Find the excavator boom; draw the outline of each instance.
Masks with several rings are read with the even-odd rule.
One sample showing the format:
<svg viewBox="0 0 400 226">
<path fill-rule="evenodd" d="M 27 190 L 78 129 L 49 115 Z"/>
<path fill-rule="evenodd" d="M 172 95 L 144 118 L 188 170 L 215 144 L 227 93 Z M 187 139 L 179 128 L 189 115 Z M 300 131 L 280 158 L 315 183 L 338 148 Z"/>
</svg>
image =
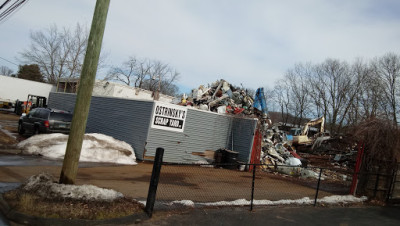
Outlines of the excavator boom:
<svg viewBox="0 0 400 226">
<path fill-rule="evenodd" d="M 320 123 L 320 133 L 324 133 L 324 126 L 325 120 L 323 116 L 322 117 L 315 119 L 311 120 L 305 124 L 303 129 L 300 135 L 296 136 L 293 137 L 293 144 L 294 146 L 303 145 L 310 145 L 314 142 L 314 138 L 312 137 L 308 137 L 309 127 L 312 126 L 319 125 Z"/>
</svg>

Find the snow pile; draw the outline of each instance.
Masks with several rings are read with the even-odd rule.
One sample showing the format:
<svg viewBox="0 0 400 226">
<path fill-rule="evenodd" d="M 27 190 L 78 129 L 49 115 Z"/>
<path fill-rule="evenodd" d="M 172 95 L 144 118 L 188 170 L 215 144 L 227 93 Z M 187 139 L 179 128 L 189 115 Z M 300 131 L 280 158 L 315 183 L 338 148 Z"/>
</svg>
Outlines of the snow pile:
<svg viewBox="0 0 400 226">
<path fill-rule="evenodd" d="M 311 204 L 315 201 L 307 197 L 305 197 L 301 199 L 291 200 L 280 200 L 276 201 L 266 200 L 253 200 L 253 205 L 288 205 L 293 204 L 306 205 Z M 201 203 L 201 205 L 210 206 L 241 206 L 250 205 L 251 201 L 244 199 L 237 199 L 239 200 L 229 201 L 224 201 L 208 203 Z"/>
<path fill-rule="evenodd" d="M 365 196 L 358 198 L 351 195 L 342 196 L 338 195 L 334 195 L 332 196 L 328 196 L 318 200 L 318 203 L 334 204 L 337 203 L 350 203 L 363 202 L 367 200 L 367 197 Z"/>
<path fill-rule="evenodd" d="M 194 207 L 195 205 L 195 203 L 191 200 L 181 200 L 179 201 L 175 201 L 171 202 L 168 204 L 166 205 L 181 205 L 185 206 Z"/>
<path fill-rule="evenodd" d="M 95 133 L 88 133 L 90 134 L 85 134 L 80 157 L 80 161 L 85 162 L 107 162 L 121 164 L 136 165 L 136 158 L 132 147 L 125 142 L 117 140 L 109 136 Z M 52 134 L 42 134 L 33 136 L 19 143 L 17 147 L 23 150 L 23 153 L 29 154 L 40 155 L 54 159 L 63 159 L 64 157 L 68 139 L 68 135 L 56 133 Z"/>
<path fill-rule="evenodd" d="M 53 182 L 53 178 L 50 174 L 42 173 L 38 175 L 31 176 L 28 180 L 21 188 L 27 191 L 35 192 L 39 195 L 46 198 L 67 198 L 83 200 L 109 201 L 112 201 L 119 198 L 123 197 L 122 193 L 109 189 L 100 188 L 92 185 L 83 185 L 79 186 L 75 185 L 68 185 L 60 184 Z"/>
<path fill-rule="evenodd" d="M 328 196 L 317 200 L 317 203 L 336 204 L 340 204 L 355 203 L 367 201 L 367 197 L 365 196 L 358 198 L 351 195 L 342 196 L 336 195 Z M 289 205 L 293 204 L 304 205 L 310 205 L 314 204 L 314 199 L 310 199 L 309 197 L 304 197 L 304 198 L 292 200 L 280 200 L 276 201 L 266 200 L 253 200 L 253 205 Z M 239 200 L 229 201 L 210 202 L 206 203 L 198 203 L 199 205 L 206 206 L 243 206 L 250 205 L 251 201 L 244 199 L 237 199 Z M 192 207 L 196 204 L 190 200 L 182 200 L 180 201 L 174 201 L 167 204 L 168 205 L 172 205 L 176 204 L 188 206 Z"/>
</svg>

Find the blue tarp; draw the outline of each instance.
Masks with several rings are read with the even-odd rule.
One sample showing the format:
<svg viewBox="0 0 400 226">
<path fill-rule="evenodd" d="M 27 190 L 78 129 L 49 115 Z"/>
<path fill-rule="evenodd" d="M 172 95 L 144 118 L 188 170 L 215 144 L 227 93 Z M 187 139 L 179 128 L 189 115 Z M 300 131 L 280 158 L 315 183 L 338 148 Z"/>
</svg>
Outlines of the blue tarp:
<svg viewBox="0 0 400 226">
<path fill-rule="evenodd" d="M 254 100 L 253 107 L 257 109 L 265 114 L 269 113 L 268 112 L 263 88 L 258 88 L 256 92 Z"/>
</svg>

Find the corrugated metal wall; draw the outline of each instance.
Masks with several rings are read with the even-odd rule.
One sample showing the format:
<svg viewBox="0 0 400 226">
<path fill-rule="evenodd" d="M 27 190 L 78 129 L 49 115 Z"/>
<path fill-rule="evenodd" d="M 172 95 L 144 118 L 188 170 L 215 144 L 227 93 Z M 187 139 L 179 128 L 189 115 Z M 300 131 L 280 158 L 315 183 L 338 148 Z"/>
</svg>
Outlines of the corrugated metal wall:
<svg viewBox="0 0 400 226">
<path fill-rule="evenodd" d="M 255 128 L 258 120 L 246 118 L 240 118 L 192 109 L 188 109 L 187 116 L 183 133 L 150 128 L 150 122 L 152 115 L 154 104 L 152 101 L 142 101 L 109 97 L 92 97 L 92 99 L 86 131 L 90 133 L 102 133 L 124 141 L 130 144 L 134 148 L 137 158 L 142 160 L 144 155 L 150 157 L 154 157 L 156 148 L 161 147 L 165 149 L 164 157 L 164 161 L 169 162 L 195 162 L 204 159 L 191 153 L 194 152 L 203 152 L 207 150 L 216 150 L 220 148 L 225 148 L 239 152 L 239 160 L 245 162 L 249 162 Z M 51 93 L 49 99 L 49 107 L 73 111 L 74 108 L 76 95 L 63 93 Z M 233 149 L 232 146 L 232 137 L 233 139 Z"/>
<path fill-rule="evenodd" d="M 147 149 L 146 156 L 155 156 L 155 151 L 157 147 L 161 147 L 165 149 L 164 156 L 164 160 L 168 162 L 194 162 L 203 159 L 192 154 L 192 152 L 203 152 L 206 150 L 216 150 L 220 148 L 225 148 L 227 144 L 227 139 L 229 136 L 232 119 L 225 116 L 197 110 L 188 109 L 187 115 L 185 123 L 184 132 L 172 132 L 158 129 L 150 128 L 148 138 Z"/>
<path fill-rule="evenodd" d="M 165 148 L 164 160 L 168 162 L 195 162 L 204 159 L 191 153 L 196 152 L 200 153 L 209 150 L 216 150 L 222 148 L 227 148 L 239 152 L 239 160 L 245 162 L 249 162 L 254 132 L 257 121 L 253 119 L 245 118 L 239 118 L 191 109 L 188 109 L 187 116 L 183 133 L 173 132 L 150 128 L 148 137 L 147 150 L 145 156 L 149 156 L 154 157 L 156 148 L 161 147 Z M 232 146 L 232 133 L 233 131 L 233 149 Z"/>
<path fill-rule="evenodd" d="M 253 144 L 255 129 L 256 129 L 257 121 L 258 120 L 246 118 L 233 118 L 233 122 L 231 130 L 232 132 L 229 141 L 228 149 L 240 152 L 238 157 L 240 161 L 244 162 L 249 163 Z M 233 143 L 233 148 L 232 146 Z"/>
<path fill-rule="evenodd" d="M 86 130 L 87 133 L 100 133 L 114 137 L 116 139 L 124 141 L 131 145 L 134 148 L 137 159 L 143 160 L 143 152 L 145 148 L 145 143 L 149 126 L 154 102 L 150 101 L 142 101 L 108 97 L 99 97 L 93 96 L 91 102 L 88 120 Z M 76 95 L 74 94 L 58 93 L 51 93 L 49 99 L 49 107 L 58 109 L 62 109 L 72 111 L 74 110 Z"/>
</svg>

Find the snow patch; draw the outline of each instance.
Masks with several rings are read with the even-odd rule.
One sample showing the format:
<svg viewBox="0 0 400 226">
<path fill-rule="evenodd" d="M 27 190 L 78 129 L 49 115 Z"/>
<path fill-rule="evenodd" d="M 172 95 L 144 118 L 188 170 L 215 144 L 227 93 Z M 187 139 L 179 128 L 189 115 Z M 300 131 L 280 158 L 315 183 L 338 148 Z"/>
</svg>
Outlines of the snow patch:
<svg viewBox="0 0 400 226">
<path fill-rule="evenodd" d="M 1 124 L 0 126 L 0 130 L 11 138 L 15 140 L 17 139 L 16 136 L 11 133 L 7 130 L 2 128 Z"/>
<path fill-rule="evenodd" d="M 84 137 L 80 159 L 81 162 L 106 162 L 131 165 L 136 165 L 136 159 L 133 148 L 125 142 L 115 139 L 114 138 L 103 134 L 94 133 L 84 134 Z M 42 134 L 33 136 L 19 143 L 17 147 L 23 150 L 23 153 L 37 155 L 41 155 L 53 159 L 63 159 L 64 157 L 69 136 L 64 134 L 55 133 L 53 134 Z"/>
<path fill-rule="evenodd" d="M 319 203 L 335 204 L 336 203 L 351 203 L 362 202 L 367 201 L 368 198 L 365 196 L 358 198 L 351 195 L 342 196 L 338 195 L 333 195 L 335 196 L 328 196 L 318 200 Z"/>
<path fill-rule="evenodd" d="M 229 201 L 210 202 L 204 203 L 194 203 L 193 201 L 189 200 L 173 201 L 165 205 L 173 205 L 175 204 L 188 206 L 192 207 L 196 204 L 203 206 L 245 206 L 251 204 L 251 200 L 241 199 L 237 199 L 239 200 Z M 367 197 L 365 196 L 358 198 L 351 195 L 340 196 L 338 195 L 334 195 L 332 196 L 328 196 L 317 200 L 317 203 L 335 204 L 339 204 L 354 203 L 363 202 L 367 200 Z M 294 204 L 303 205 L 310 205 L 314 204 L 314 199 L 310 199 L 309 197 L 304 197 L 304 198 L 292 200 L 279 200 L 275 201 L 267 200 L 253 200 L 253 205 L 290 205 Z"/>
<path fill-rule="evenodd" d="M 167 204 L 168 205 L 181 205 L 185 206 L 194 207 L 195 205 L 195 203 L 191 200 L 182 200 L 178 201 L 174 201 Z"/>
<path fill-rule="evenodd" d="M 42 173 L 38 175 L 31 176 L 28 180 L 21 188 L 27 191 L 35 191 L 39 195 L 43 197 L 50 198 L 67 198 L 79 200 L 85 200 L 108 201 L 112 201 L 119 198 L 123 197 L 122 193 L 109 189 L 100 188 L 96 186 L 90 185 L 81 185 L 79 186 L 75 185 L 71 185 L 59 184 L 55 182 L 53 177 L 49 174 L 45 173 Z"/>
</svg>

